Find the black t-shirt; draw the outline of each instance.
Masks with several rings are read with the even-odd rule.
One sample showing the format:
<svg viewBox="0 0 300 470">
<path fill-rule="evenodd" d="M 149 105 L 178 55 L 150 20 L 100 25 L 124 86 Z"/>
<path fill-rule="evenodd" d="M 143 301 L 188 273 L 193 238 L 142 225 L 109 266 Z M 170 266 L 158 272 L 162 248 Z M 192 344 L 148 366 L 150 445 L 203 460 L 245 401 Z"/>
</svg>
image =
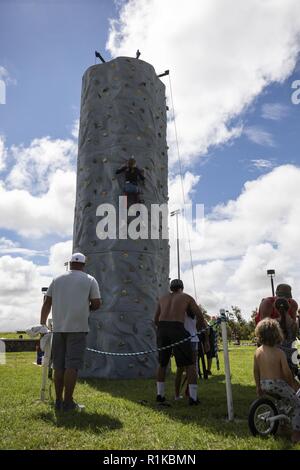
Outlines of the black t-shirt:
<svg viewBox="0 0 300 470">
<path fill-rule="evenodd" d="M 121 174 L 119 173 L 125 172 L 125 180 L 131 182 L 129 183 L 138 184 L 138 179 L 139 179 L 144 182 L 145 178 L 140 169 L 136 167 L 130 168 L 128 166 L 124 165 L 116 171 L 116 174 Z"/>
</svg>

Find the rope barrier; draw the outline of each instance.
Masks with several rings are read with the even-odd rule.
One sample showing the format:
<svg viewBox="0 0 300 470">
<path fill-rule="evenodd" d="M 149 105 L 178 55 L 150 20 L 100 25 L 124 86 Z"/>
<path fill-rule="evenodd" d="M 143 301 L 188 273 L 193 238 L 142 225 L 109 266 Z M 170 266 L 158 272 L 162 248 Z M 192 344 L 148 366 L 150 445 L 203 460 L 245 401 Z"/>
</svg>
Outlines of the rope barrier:
<svg viewBox="0 0 300 470">
<path fill-rule="evenodd" d="M 110 352 L 98 350 L 91 348 L 86 348 L 86 350 L 92 352 L 104 355 L 115 356 L 134 356 L 150 354 L 172 348 L 178 345 L 190 340 L 194 337 L 206 331 L 211 327 L 207 325 L 207 327 L 186 338 L 177 342 L 170 344 L 170 345 L 159 348 L 151 349 L 145 351 L 120 353 L 116 352 Z M 220 324 L 220 320 L 218 319 L 215 323 L 216 324 L 213 325 Z"/>
</svg>

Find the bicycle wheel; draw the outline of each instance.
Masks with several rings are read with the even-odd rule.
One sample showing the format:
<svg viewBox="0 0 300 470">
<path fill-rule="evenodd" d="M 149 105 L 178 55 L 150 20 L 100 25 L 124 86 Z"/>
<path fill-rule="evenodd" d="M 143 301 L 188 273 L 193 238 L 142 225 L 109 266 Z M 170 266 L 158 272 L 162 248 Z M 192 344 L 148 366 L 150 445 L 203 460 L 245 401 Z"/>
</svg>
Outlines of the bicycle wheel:
<svg viewBox="0 0 300 470">
<path fill-rule="evenodd" d="M 278 415 L 277 409 L 273 401 L 267 398 L 260 398 L 255 401 L 251 405 L 248 418 L 248 422 L 249 428 L 251 432 L 254 436 L 258 435 L 263 436 L 272 435 L 276 434 L 279 425 L 279 421 L 270 421 L 267 419 Z"/>
</svg>

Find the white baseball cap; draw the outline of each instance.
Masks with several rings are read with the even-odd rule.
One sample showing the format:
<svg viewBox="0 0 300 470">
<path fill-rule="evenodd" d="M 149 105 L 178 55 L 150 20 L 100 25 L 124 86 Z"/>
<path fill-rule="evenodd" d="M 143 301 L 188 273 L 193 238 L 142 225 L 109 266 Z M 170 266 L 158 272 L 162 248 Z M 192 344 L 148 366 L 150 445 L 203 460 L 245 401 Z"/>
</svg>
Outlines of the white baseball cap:
<svg viewBox="0 0 300 470">
<path fill-rule="evenodd" d="M 73 262 L 83 263 L 84 264 L 86 260 L 85 254 L 84 256 L 82 253 L 75 253 L 73 254 L 72 255 L 72 256 L 70 260 L 71 264 Z"/>
</svg>

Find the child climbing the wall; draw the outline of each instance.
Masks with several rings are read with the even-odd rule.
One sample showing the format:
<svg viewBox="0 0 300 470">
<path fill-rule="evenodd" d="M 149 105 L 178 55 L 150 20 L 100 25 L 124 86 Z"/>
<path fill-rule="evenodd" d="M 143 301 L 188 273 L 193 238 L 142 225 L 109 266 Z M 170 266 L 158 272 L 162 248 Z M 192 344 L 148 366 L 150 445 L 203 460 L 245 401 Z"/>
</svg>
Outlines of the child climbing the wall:
<svg viewBox="0 0 300 470">
<path fill-rule="evenodd" d="M 125 178 L 124 191 L 125 195 L 129 195 L 133 197 L 135 203 L 140 202 L 138 195 L 140 194 L 139 185 L 138 187 L 139 180 L 143 182 L 146 181 L 142 171 L 136 165 L 136 161 L 133 156 L 128 159 L 126 166 L 125 164 L 117 170 L 116 169 L 116 174 L 119 174 L 125 172 Z"/>
<path fill-rule="evenodd" d="M 300 442 L 300 397 L 295 393 L 299 390 L 299 385 L 295 380 L 288 365 L 285 353 L 278 347 L 283 339 L 283 333 L 277 321 L 269 318 L 260 321 L 256 327 L 255 334 L 260 345 L 255 352 L 254 361 L 254 375 L 257 393 L 260 397 L 264 393 L 273 393 L 287 399 L 293 408 L 292 421 L 292 443 Z"/>
</svg>

